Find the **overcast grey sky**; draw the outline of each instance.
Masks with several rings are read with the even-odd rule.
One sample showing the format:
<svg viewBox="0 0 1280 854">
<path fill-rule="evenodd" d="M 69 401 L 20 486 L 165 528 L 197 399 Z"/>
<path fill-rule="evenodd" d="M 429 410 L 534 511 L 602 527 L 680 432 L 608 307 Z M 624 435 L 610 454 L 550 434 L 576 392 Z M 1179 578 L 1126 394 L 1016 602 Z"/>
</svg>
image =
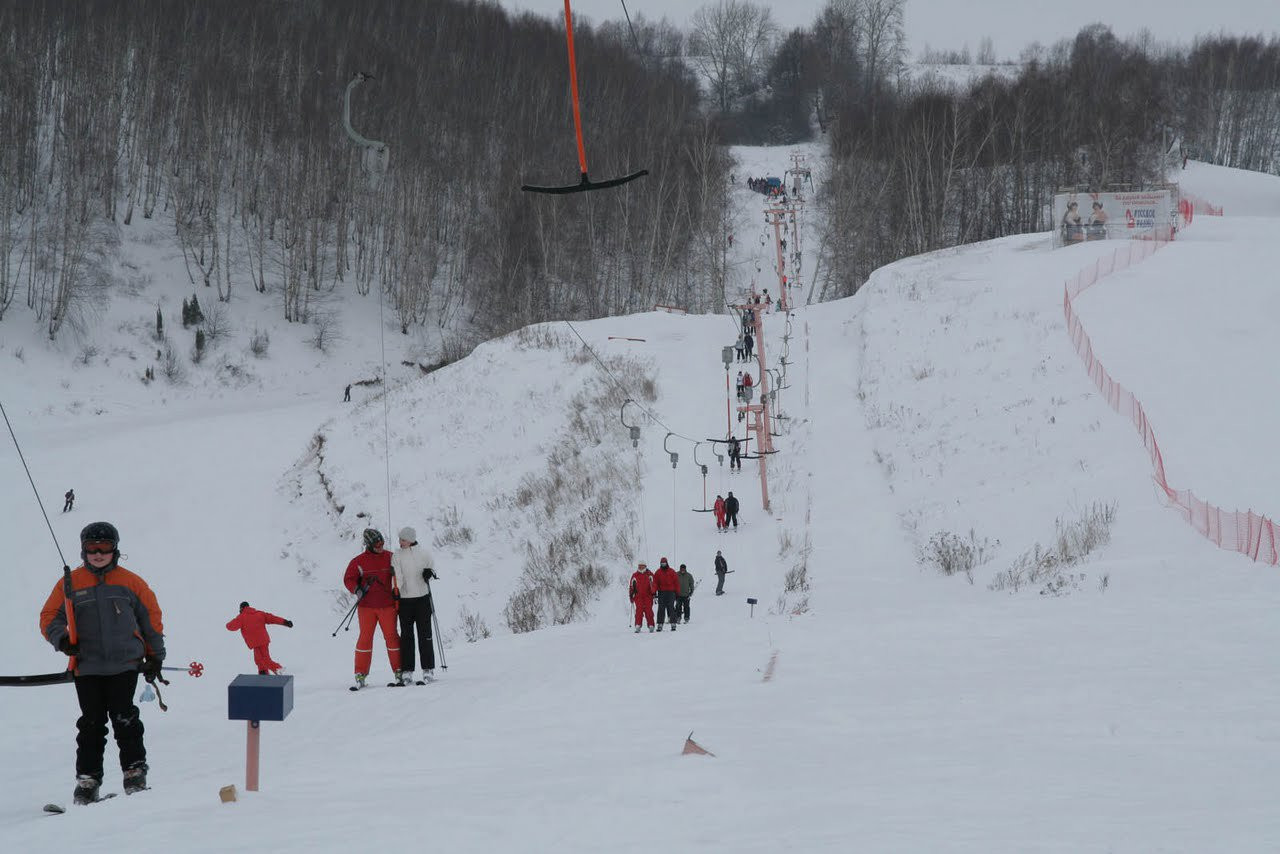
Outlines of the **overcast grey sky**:
<svg viewBox="0 0 1280 854">
<path fill-rule="evenodd" d="M 1016 59 L 1023 48 L 1036 40 L 1046 46 L 1073 35 L 1082 27 L 1093 22 L 1107 23 L 1120 38 L 1135 34 L 1145 27 L 1161 42 L 1190 42 L 1194 36 L 1218 33 L 1273 36 L 1280 32 L 1280 2 L 1276 0 L 1111 0 L 1107 2 L 1067 2 L 1054 0 L 906 0 L 906 20 L 908 43 L 913 59 L 925 45 L 940 49 L 977 48 L 982 37 L 991 36 L 1000 59 Z M 629 12 L 656 19 L 665 16 L 685 29 L 689 15 L 703 3 L 692 0 L 625 0 Z M 779 24 L 788 29 L 811 24 L 825 0 L 788 0 L 774 3 L 766 0 Z M 623 17 L 623 0 L 571 0 L 574 15 L 598 21 Z M 498 0 L 507 8 L 563 17 L 564 0 Z"/>
</svg>

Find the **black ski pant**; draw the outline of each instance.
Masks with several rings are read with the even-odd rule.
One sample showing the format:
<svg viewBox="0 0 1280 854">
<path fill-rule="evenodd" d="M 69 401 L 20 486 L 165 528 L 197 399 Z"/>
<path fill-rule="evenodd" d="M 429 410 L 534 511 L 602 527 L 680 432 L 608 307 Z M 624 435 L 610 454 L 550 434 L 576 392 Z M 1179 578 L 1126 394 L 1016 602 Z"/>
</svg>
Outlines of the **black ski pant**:
<svg viewBox="0 0 1280 854">
<path fill-rule="evenodd" d="M 404 672 L 414 671 L 416 663 L 414 641 L 416 630 L 423 670 L 435 670 L 435 664 L 431 619 L 432 613 L 432 598 L 429 594 L 421 597 L 401 598 L 399 602 L 399 621 L 401 644 L 401 667 Z"/>
<path fill-rule="evenodd" d="M 657 596 L 657 622 L 659 626 L 664 625 L 664 618 L 674 625 L 677 621 L 676 616 L 675 603 L 676 595 L 675 591 L 658 591 Z"/>
<path fill-rule="evenodd" d="M 726 511 L 726 529 L 731 522 L 734 528 L 738 527 L 737 514 L 737 510 L 732 511 Z"/>
<path fill-rule="evenodd" d="M 690 614 L 690 596 L 677 596 L 675 602 L 675 619 L 683 619 L 684 622 L 688 622 Z"/>
<path fill-rule="evenodd" d="M 727 573 L 723 572 L 717 572 L 717 585 L 715 591 L 716 595 L 723 595 L 725 578 Z"/>
<path fill-rule="evenodd" d="M 110 719 L 115 740 L 119 748 L 120 765 L 124 771 L 146 761 L 146 752 L 143 739 L 144 727 L 133 699 L 139 673 L 135 669 L 110 676 L 76 676 L 74 682 L 81 712 L 77 725 L 76 773 L 102 779 L 108 719 Z"/>
</svg>

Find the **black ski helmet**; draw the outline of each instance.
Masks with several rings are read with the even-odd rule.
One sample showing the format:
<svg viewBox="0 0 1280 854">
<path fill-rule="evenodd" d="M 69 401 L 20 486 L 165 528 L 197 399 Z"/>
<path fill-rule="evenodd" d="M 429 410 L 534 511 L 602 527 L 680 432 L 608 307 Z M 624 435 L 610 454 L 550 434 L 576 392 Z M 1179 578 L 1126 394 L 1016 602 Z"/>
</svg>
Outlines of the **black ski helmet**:
<svg viewBox="0 0 1280 854">
<path fill-rule="evenodd" d="M 107 522 L 94 522 L 84 527 L 79 535 L 82 543 L 89 541 L 109 541 L 114 545 L 118 545 L 119 539 L 119 533 L 115 526 Z"/>
<path fill-rule="evenodd" d="M 115 526 L 107 522 L 96 522 L 88 524 L 81 530 L 80 538 L 82 547 L 80 557 L 87 567 L 87 554 L 84 547 L 85 543 L 92 542 L 106 541 L 111 543 L 113 547 L 113 556 L 111 562 L 100 571 L 108 570 L 116 566 L 120 556 L 119 544 L 119 533 Z"/>
<path fill-rule="evenodd" d="M 371 548 L 384 542 L 383 536 L 376 528 L 366 528 L 363 533 L 363 542 L 367 548 Z"/>
<path fill-rule="evenodd" d="M 246 601 L 242 601 L 239 606 L 239 610 L 243 611 L 244 609 L 249 607 L 249 603 Z"/>
</svg>

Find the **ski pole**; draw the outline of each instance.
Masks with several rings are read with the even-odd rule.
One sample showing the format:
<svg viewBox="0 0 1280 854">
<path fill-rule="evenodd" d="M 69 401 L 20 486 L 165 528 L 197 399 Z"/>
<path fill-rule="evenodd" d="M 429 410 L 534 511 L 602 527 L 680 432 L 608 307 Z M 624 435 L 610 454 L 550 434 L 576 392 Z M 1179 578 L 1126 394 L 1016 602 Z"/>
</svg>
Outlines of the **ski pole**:
<svg viewBox="0 0 1280 854">
<path fill-rule="evenodd" d="M 335 629 L 331 636 L 336 638 L 337 632 L 344 629 L 349 630 L 350 624 L 354 616 L 359 603 L 364 593 L 365 588 L 357 587 L 356 595 L 356 599 L 351 608 L 343 618 Z"/>
<path fill-rule="evenodd" d="M 425 577 L 428 593 L 428 599 L 436 642 L 439 650 L 440 661 L 442 669 L 448 670 L 444 650 L 443 639 L 440 630 L 430 583 L 430 573 Z"/>
</svg>

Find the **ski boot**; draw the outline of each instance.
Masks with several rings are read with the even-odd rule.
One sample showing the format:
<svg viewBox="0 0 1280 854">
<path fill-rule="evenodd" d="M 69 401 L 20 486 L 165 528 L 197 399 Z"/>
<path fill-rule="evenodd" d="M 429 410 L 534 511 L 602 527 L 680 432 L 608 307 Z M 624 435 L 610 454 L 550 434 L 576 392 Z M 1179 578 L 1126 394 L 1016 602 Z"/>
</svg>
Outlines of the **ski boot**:
<svg viewBox="0 0 1280 854">
<path fill-rule="evenodd" d="M 641 626 L 637 625 L 635 628 L 635 633 L 640 633 L 641 631 Z"/>
<path fill-rule="evenodd" d="M 101 783 L 100 779 L 91 775 L 78 775 L 73 795 L 73 802 L 80 805 L 91 804 L 98 800 Z"/>
<path fill-rule="evenodd" d="M 651 624 L 648 628 L 649 632 L 652 633 L 655 631 L 655 627 Z"/>
<path fill-rule="evenodd" d="M 663 631 L 664 625 L 665 624 L 658 624 L 657 627 L 657 631 L 659 632 Z"/>
<path fill-rule="evenodd" d="M 352 691 L 357 691 L 365 687 L 367 674 L 361 673 L 356 673 L 354 676 L 354 684 L 348 689 Z"/>
<path fill-rule="evenodd" d="M 148 770 L 148 765 L 144 762 L 139 762 L 134 764 L 131 768 L 125 770 L 123 776 L 123 786 L 125 795 L 129 795 L 148 789 L 146 774 Z"/>
</svg>

